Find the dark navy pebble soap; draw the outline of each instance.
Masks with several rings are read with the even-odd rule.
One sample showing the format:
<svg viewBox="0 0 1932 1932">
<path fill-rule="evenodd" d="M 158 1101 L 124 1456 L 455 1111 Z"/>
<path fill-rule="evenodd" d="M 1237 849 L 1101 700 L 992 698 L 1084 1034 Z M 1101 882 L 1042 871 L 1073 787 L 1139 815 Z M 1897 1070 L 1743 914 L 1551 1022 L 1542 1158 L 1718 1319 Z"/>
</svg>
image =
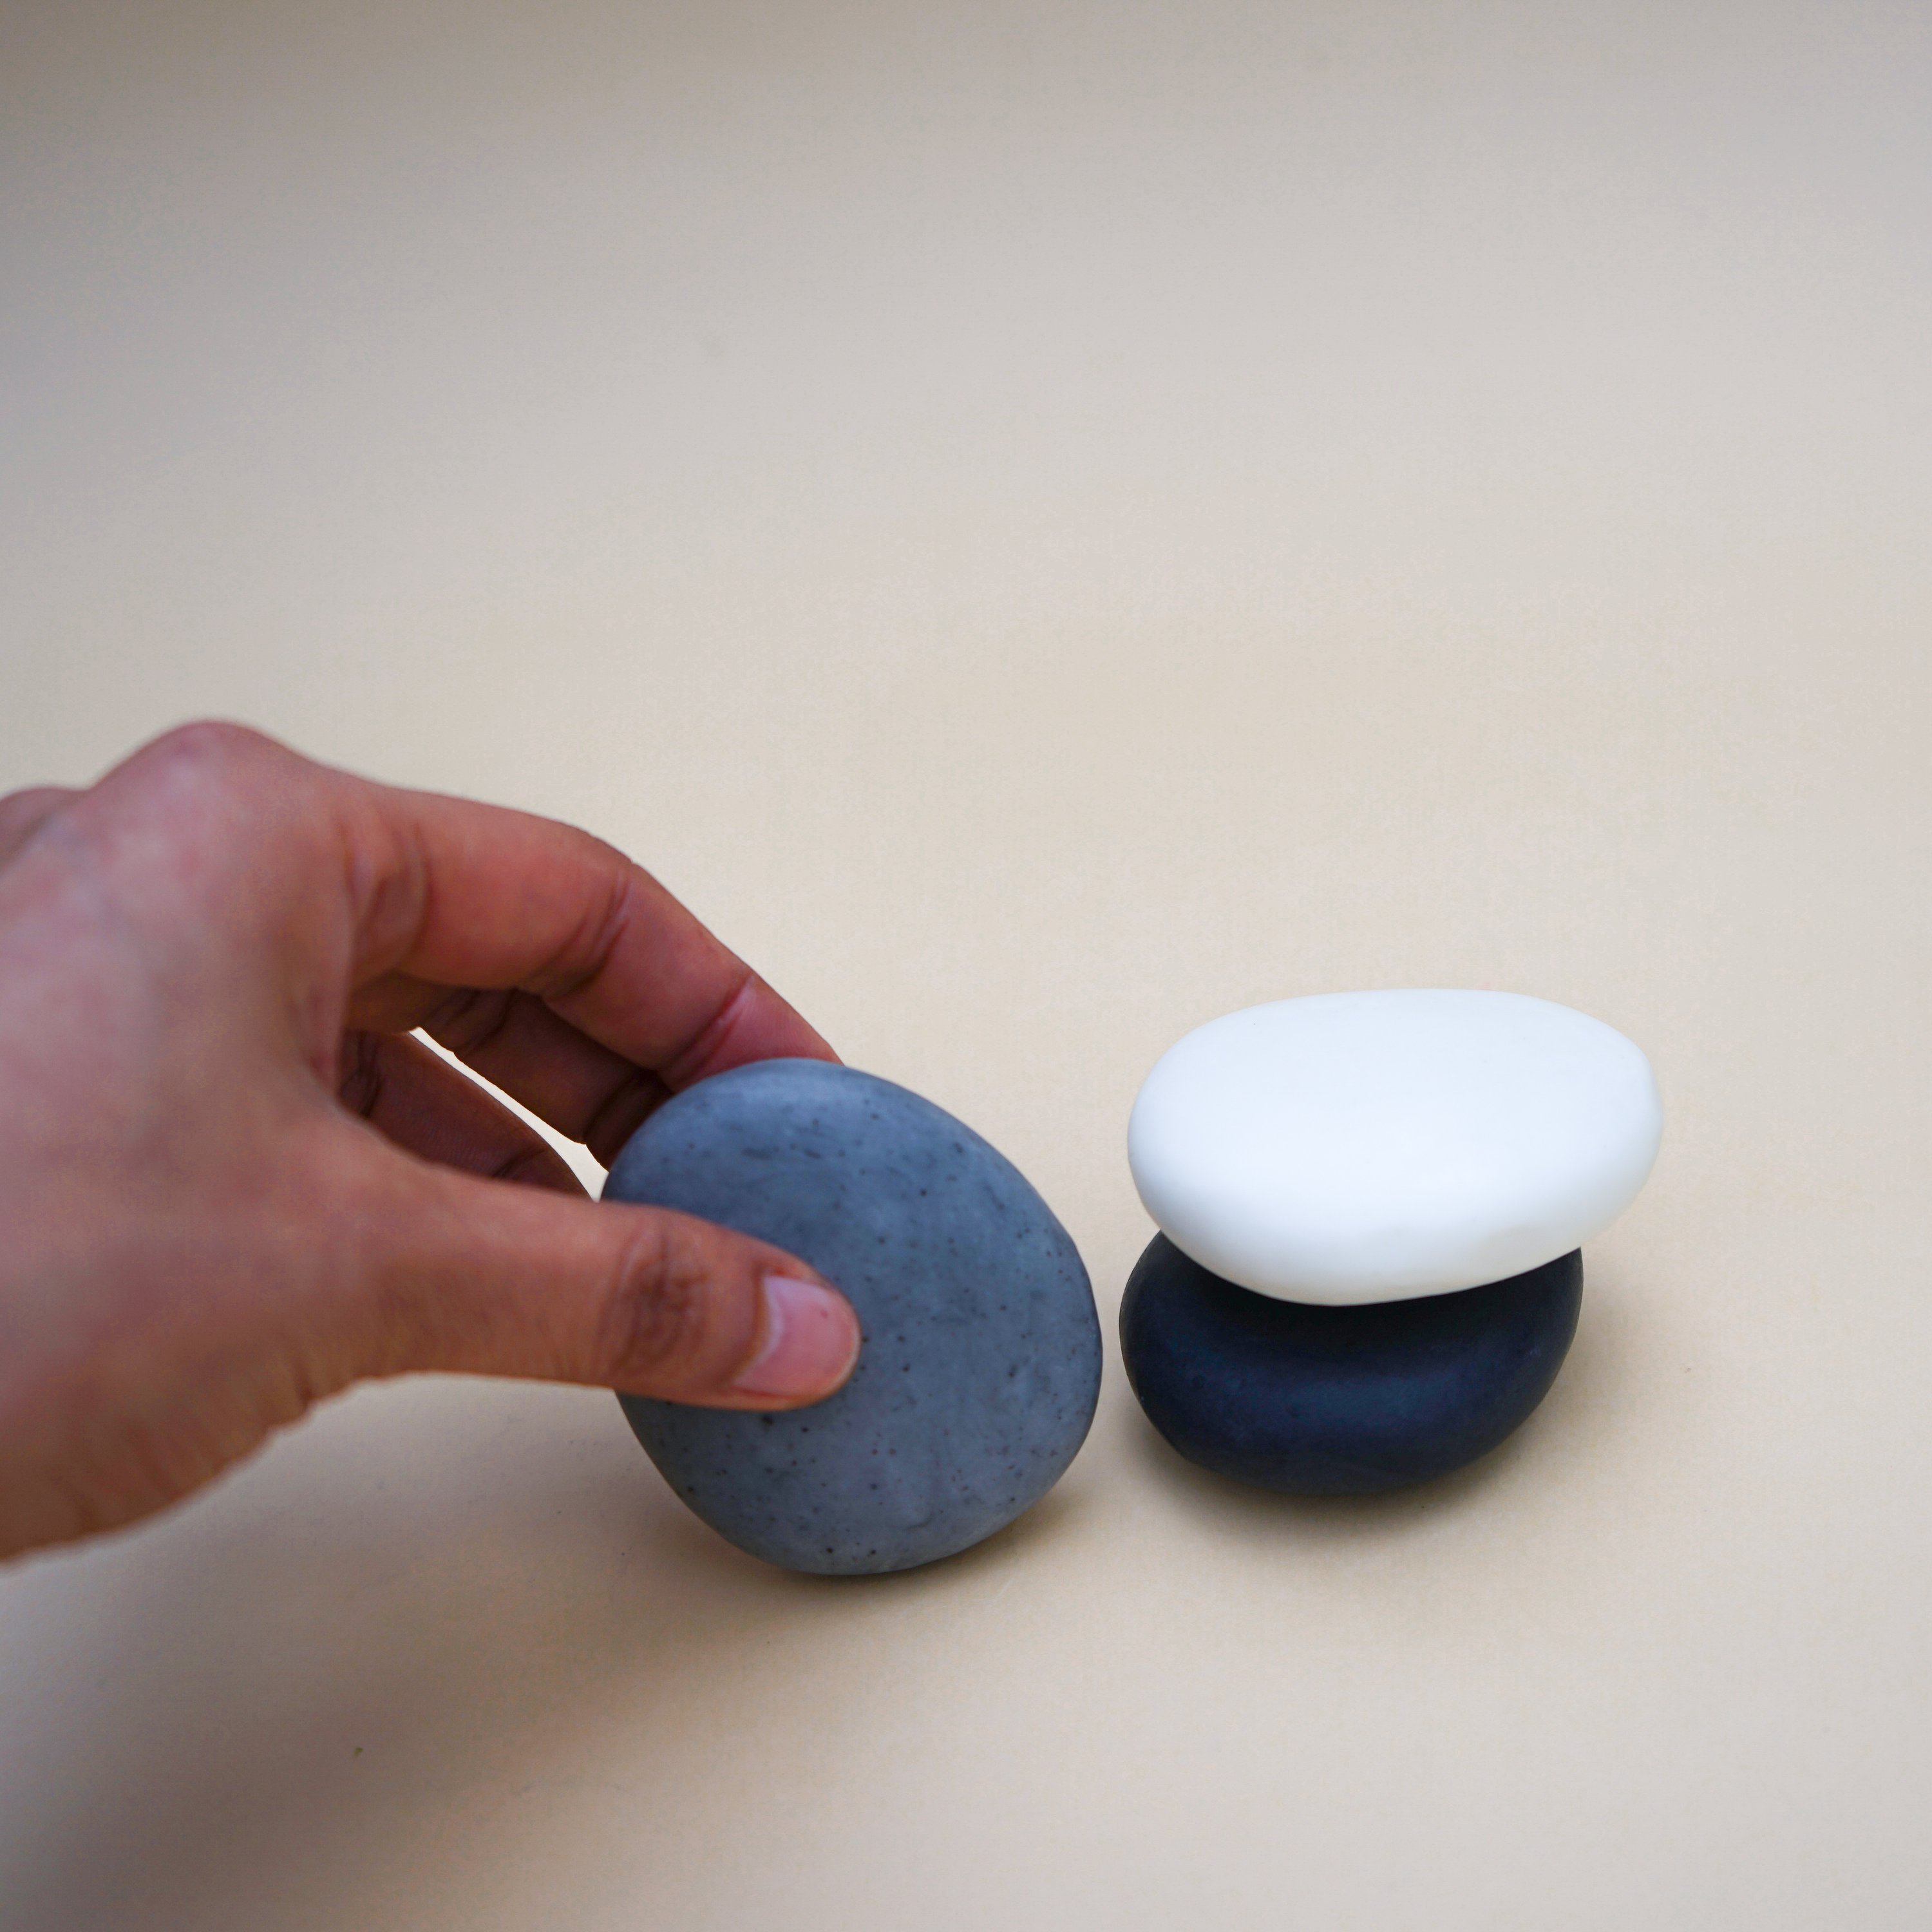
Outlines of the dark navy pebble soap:
<svg viewBox="0 0 1932 1932">
<path fill-rule="evenodd" d="M 1072 1460 L 1088 1432 L 1097 1398 L 1102 1363 L 1099 1326 L 1087 1274 L 1072 1241 L 1024 1177 L 985 1141 L 928 1100 L 875 1076 L 813 1060 L 757 1062 L 703 1082 L 669 1102 L 632 1136 L 609 1172 L 605 1199 L 670 1207 L 780 1245 L 819 1270 L 854 1304 L 865 1338 L 857 1367 L 845 1386 L 821 1404 L 777 1414 L 712 1410 L 620 1396 L 632 1429 L 659 1470 L 694 1513 L 742 1550 L 792 1570 L 842 1575 L 898 1570 L 958 1552 L 1001 1528 L 1045 1494 Z"/>
<path fill-rule="evenodd" d="M 1120 1334 L 1129 1381 L 1153 1425 L 1181 1455 L 1210 1470 L 1262 1488 L 1304 1495 L 1376 1492 L 1424 1481 L 1468 1464 L 1500 1443 L 1529 1415 L 1554 1381 L 1576 1330 L 1582 1287 L 1581 1254 L 1575 1251 L 1526 1274 L 1466 1291 L 1386 1302 L 1327 1306 L 1281 1300 L 1238 1287 L 1192 1261 L 1163 1235 L 1155 1238 L 1132 1273 L 1122 1304 Z"/>
</svg>

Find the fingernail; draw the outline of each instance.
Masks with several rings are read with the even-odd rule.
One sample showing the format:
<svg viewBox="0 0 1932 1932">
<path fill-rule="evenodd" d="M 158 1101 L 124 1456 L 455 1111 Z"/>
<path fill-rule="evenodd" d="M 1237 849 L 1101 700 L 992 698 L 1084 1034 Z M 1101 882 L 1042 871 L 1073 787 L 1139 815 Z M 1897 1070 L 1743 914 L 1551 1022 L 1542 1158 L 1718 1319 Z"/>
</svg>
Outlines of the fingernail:
<svg viewBox="0 0 1932 1932">
<path fill-rule="evenodd" d="M 814 1398 L 829 1394 L 842 1383 L 856 1358 L 861 1340 L 856 1318 L 844 1300 L 819 1283 L 774 1274 L 763 1279 L 766 1332 L 760 1352 L 733 1384 L 740 1394 L 796 1400 Z"/>
</svg>

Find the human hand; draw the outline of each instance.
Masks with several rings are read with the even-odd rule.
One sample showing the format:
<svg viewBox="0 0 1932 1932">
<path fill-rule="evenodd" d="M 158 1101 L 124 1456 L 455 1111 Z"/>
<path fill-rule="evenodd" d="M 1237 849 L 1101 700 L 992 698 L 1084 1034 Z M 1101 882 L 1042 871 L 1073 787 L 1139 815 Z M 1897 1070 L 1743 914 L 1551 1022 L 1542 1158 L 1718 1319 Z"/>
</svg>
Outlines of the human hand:
<svg viewBox="0 0 1932 1932">
<path fill-rule="evenodd" d="M 0 802 L 0 1556 L 135 1520 L 196 1489 L 319 1400 L 362 1378 L 436 1370 L 559 1379 L 713 1406 L 783 1409 L 823 1398 L 849 1375 L 860 1340 L 851 1308 L 794 1256 L 668 1210 L 592 1204 L 550 1147 L 408 1031 L 418 1027 L 604 1162 L 668 1094 L 741 1063 L 778 1055 L 835 1058 L 818 1034 L 644 872 L 587 834 L 521 813 L 362 782 L 235 726 L 201 724 L 170 733 L 84 790 L 36 790 Z"/>
</svg>

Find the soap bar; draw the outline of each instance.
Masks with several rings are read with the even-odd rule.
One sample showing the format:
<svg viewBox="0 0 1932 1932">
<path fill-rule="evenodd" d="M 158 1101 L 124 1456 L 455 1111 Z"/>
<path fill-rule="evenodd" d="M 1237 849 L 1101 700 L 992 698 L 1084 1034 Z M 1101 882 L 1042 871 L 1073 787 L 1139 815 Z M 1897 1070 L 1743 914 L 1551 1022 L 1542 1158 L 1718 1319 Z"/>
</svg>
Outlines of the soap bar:
<svg viewBox="0 0 1932 1932">
<path fill-rule="evenodd" d="M 1102 1364 L 1098 1322 L 1086 1272 L 1073 1243 L 1032 1186 L 986 1141 L 932 1103 L 884 1079 L 814 1060 L 753 1063 L 701 1082 L 670 1100 L 636 1132 L 610 1170 L 605 1199 L 670 1207 L 779 1245 L 816 1268 L 854 1305 L 865 1339 L 848 1383 L 822 1403 L 777 1414 L 707 1409 L 627 1396 L 619 1398 L 640 1442 L 679 1496 L 712 1528 L 750 1553 L 794 1570 L 844 1575 L 901 1570 L 959 1552 L 1004 1527 L 1046 1492 L 1080 1448 L 1095 1410 Z"/>
<path fill-rule="evenodd" d="M 1282 1000 L 1225 1016 L 1188 1034 L 1157 1063 L 1138 1094 L 1129 1127 L 1130 1166 L 1144 1205 L 1173 1245 L 1215 1275 L 1258 1293 L 1306 1303 L 1350 1304 L 1442 1294 L 1519 1276 L 1573 1251 L 1612 1222 L 1634 1199 L 1655 1161 L 1662 1130 L 1661 1102 L 1647 1060 L 1633 1043 L 1605 1024 L 1564 1006 L 1520 994 L 1480 991 L 1416 990 L 1328 994 Z"/>
<path fill-rule="evenodd" d="M 1347 1306 L 1300 1304 L 1259 1294 L 1216 1276 L 1157 1235 L 1134 1269 L 1122 1301 L 1120 1334 L 1129 1381 L 1151 1423 L 1177 1450 L 1196 1464 L 1255 1486 L 1307 1495 L 1378 1491 L 1426 1480 L 1465 1465 L 1496 1446 L 1532 1412 L 1554 1380 L 1576 1330 L 1582 1286 L 1581 1257 L 1574 1252 L 1513 1278 L 1451 1294 Z"/>
</svg>

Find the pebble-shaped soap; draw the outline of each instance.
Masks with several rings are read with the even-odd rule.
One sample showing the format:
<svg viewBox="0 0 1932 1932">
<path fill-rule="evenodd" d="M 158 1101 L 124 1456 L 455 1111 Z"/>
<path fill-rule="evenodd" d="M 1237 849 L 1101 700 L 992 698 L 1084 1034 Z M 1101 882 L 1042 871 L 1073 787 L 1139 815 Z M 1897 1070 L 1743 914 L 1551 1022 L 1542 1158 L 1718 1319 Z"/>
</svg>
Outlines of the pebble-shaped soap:
<svg viewBox="0 0 1932 1932">
<path fill-rule="evenodd" d="M 1340 1307 L 1262 1297 L 1214 1276 L 1158 1236 L 1133 1270 L 1123 1300 L 1120 1330 L 1130 1383 L 1147 1415 L 1169 1443 L 1194 1462 L 1254 1486 L 1303 1494 L 1363 1492 L 1405 1486 L 1450 1472 L 1497 1446 L 1528 1416 L 1552 1383 L 1574 1334 L 1582 1291 L 1582 1258 L 1575 1252 L 1510 1280 L 1449 1294 Z"/>
<path fill-rule="evenodd" d="M 1445 1293 L 1516 1276 L 1575 1250 L 1612 1222 L 1635 1198 L 1659 1151 L 1662 1105 L 1646 1058 L 1633 1043 L 1604 1023 L 1565 1006 L 1520 994 L 1463 989 L 1335 993 L 1282 1000 L 1229 1014 L 1189 1033 L 1158 1061 L 1138 1094 L 1129 1126 L 1129 1161 L 1143 1204 L 1174 1244 L 1212 1272 L 1256 1292 L 1305 1302 L 1342 1304 Z"/>
<path fill-rule="evenodd" d="M 700 1082 L 669 1102 L 638 1130 L 612 1166 L 604 1198 L 668 1207 L 724 1224 L 795 1253 L 840 1288 L 857 1312 L 865 1340 L 848 1384 L 822 1403 L 778 1414 L 722 1411 L 621 1396 L 626 1417 L 652 1461 L 694 1513 L 742 1550 L 790 1569 L 840 1575 L 897 1570 L 958 1552 L 1001 1528 L 1044 1495 L 1072 1460 L 1088 1432 L 1097 1399 L 1101 1361 L 1098 1323 L 1087 1275 L 1073 1243 L 1032 1186 L 988 1143 L 939 1108 L 901 1087 L 840 1065 L 790 1059 L 756 1063 Z"/>
<path fill-rule="evenodd" d="M 1256 1007 L 1208 1023 L 1171 1048 L 1145 1082 L 1130 1123 L 1130 1161 L 1141 1198 L 1162 1230 L 1137 1265 L 1123 1303 L 1120 1335 L 1130 1379 L 1151 1421 L 1182 1454 L 1210 1468 L 1263 1486 L 1306 1493 L 1383 1489 L 1448 1472 L 1496 1446 L 1531 1412 L 1556 1377 L 1576 1327 L 1582 1281 L 1580 1247 L 1629 1205 L 1654 1163 L 1661 1135 L 1661 1103 L 1647 1060 L 1631 1042 L 1600 1022 L 1544 1000 L 1499 992 L 1431 990 L 1318 995 Z"/>
</svg>

